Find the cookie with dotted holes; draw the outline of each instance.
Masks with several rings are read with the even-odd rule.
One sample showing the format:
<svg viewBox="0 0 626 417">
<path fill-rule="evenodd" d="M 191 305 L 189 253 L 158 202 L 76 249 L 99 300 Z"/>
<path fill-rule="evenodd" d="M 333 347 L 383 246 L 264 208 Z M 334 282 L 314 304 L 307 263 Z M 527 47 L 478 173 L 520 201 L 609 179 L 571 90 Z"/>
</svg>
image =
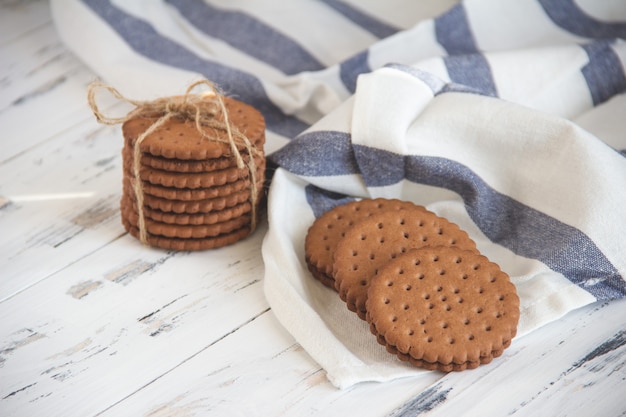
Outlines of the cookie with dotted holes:
<svg viewBox="0 0 626 417">
<path fill-rule="evenodd" d="M 250 172 L 247 166 L 243 168 L 238 168 L 237 166 L 209 172 L 195 173 L 189 173 L 171 172 L 142 166 L 140 169 L 140 178 L 146 184 L 150 184 L 163 187 L 188 190 L 205 189 L 222 186 L 240 181 L 250 177 Z M 264 179 L 266 164 L 265 158 L 259 157 L 255 159 L 256 174 L 255 178 L 257 181 Z M 132 162 L 128 156 L 123 156 L 124 175 L 130 178 L 134 178 Z"/>
<path fill-rule="evenodd" d="M 198 172 L 186 173 L 167 171 L 149 167 L 140 166 L 140 178 L 145 182 L 166 187 L 183 188 L 189 189 L 206 188 L 228 184 L 249 177 L 250 172 L 247 166 L 240 168 L 235 165 L 224 169 L 207 172 Z M 131 156 L 123 155 L 125 175 L 134 176 Z M 257 171 L 264 170 L 265 166 L 265 160 L 260 157 L 254 157 Z"/>
<path fill-rule="evenodd" d="M 245 178 L 237 181 L 205 188 L 187 188 L 165 187 L 161 185 L 149 184 L 151 183 L 143 181 L 143 194 L 167 200 L 188 201 L 197 201 L 230 196 L 241 191 L 249 191 L 251 182 L 249 178 Z M 257 190 L 262 190 L 265 183 L 265 174 L 264 167 L 259 167 L 256 177 L 257 185 Z M 128 187 L 135 177 L 130 173 L 125 171 L 123 178 L 124 185 Z"/>
<path fill-rule="evenodd" d="M 251 212 L 252 206 L 248 200 L 244 202 L 221 210 L 215 210 L 204 213 L 173 213 L 151 208 L 145 204 L 143 210 L 146 217 L 155 221 L 169 224 L 188 225 L 198 225 L 219 223 L 233 219 L 247 213 Z M 124 195 L 122 199 L 125 201 L 124 205 L 132 207 L 135 212 L 137 209 L 137 200 L 131 199 L 128 195 Z"/>
<path fill-rule="evenodd" d="M 144 185 L 144 205 L 153 209 L 165 212 L 194 214 L 199 213 L 207 213 L 226 209 L 250 200 L 251 192 L 250 188 L 244 188 L 226 195 L 209 198 L 193 200 L 182 200 L 157 197 L 147 192 Z M 134 201 L 136 201 L 135 193 L 129 179 L 124 178 L 123 196 L 127 196 Z M 263 188 L 257 188 L 257 201 L 261 201 L 263 194 Z"/>
<path fill-rule="evenodd" d="M 141 165 L 146 167 L 173 172 L 186 173 L 191 173 L 210 172 L 224 169 L 236 166 L 236 160 L 231 156 L 226 156 L 201 160 L 184 160 L 160 157 L 154 156 L 148 153 L 142 153 L 140 160 Z M 122 153 L 124 157 L 133 158 L 133 150 L 130 146 L 126 145 L 123 149 Z M 251 159 L 245 151 L 240 153 L 245 164 Z"/>
<path fill-rule="evenodd" d="M 252 230 L 248 225 L 244 227 L 225 233 L 210 237 L 202 238 L 173 238 L 148 234 L 147 239 L 147 244 L 151 246 L 168 250 L 183 251 L 196 251 L 214 249 L 233 244 L 243 239 L 249 235 Z M 122 223 L 125 229 L 133 236 L 138 239 L 140 234 L 138 228 L 130 223 L 126 218 L 122 217 Z"/>
<path fill-rule="evenodd" d="M 374 214 L 390 210 L 399 210 L 403 208 L 414 208 L 419 210 L 426 209 L 413 203 L 394 199 L 377 198 L 354 201 L 332 208 L 316 219 L 309 228 L 305 240 L 305 261 L 312 276 L 330 288 L 335 289 L 335 281 L 333 277 L 333 256 L 338 242 L 349 228 L 357 222 Z"/>
<path fill-rule="evenodd" d="M 418 367 L 449 372 L 475 368 L 501 355 L 515 337 L 520 314 L 520 302 L 514 286 L 507 275 L 499 266 L 480 254 L 455 247 L 428 247 L 409 251 L 387 263 L 371 281 L 366 304 L 368 322 L 371 331 L 388 351 Z"/>
<path fill-rule="evenodd" d="M 193 120 L 182 121 L 175 118 L 171 118 L 144 139 L 139 146 L 142 153 L 147 153 L 154 156 L 182 160 L 204 160 L 232 155 L 226 131 L 220 129 L 206 128 L 206 132 L 211 132 L 218 141 L 208 140 L 199 133 Z M 239 101 L 227 97 L 223 97 L 229 120 L 233 126 L 249 139 L 250 143 L 258 149 L 262 149 L 265 142 L 265 122 L 261 113 L 251 106 Z M 137 138 L 153 124 L 157 121 L 158 117 L 136 117 L 125 122 L 122 126 L 122 131 L 126 146 L 133 148 Z M 241 151 L 245 151 L 245 144 L 237 142 L 237 148 Z M 217 113 L 215 120 L 223 123 L 223 115 Z M 207 102 L 206 106 L 213 106 L 213 103 Z"/>
<path fill-rule="evenodd" d="M 477 252 L 475 242 L 455 224 L 425 209 L 419 209 L 404 209 L 379 213 L 362 220 L 352 226 L 338 242 L 333 259 L 333 275 L 335 279 L 335 287 L 341 299 L 346 302 L 348 309 L 357 313 L 365 321 L 367 292 L 371 280 L 380 268 L 392 259 L 408 250 L 428 246 L 456 246 Z"/>
<path fill-rule="evenodd" d="M 252 217 L 248 214 L 244 214 L 224 221 L 210 224 L 191 224 L 184 225 L 167 223 L 156 221 L 148 217 L 144 217 L 145 223 L 146 231 L 152 235 L 173 238 L 191 238 L 198 239 L 212 237 L 230 232 L 251 224 Z M 121 215 L 131 226 L 138 227 L 139 216 L 128 199 L 122 199 L 121 204 Z"/>
</svg>

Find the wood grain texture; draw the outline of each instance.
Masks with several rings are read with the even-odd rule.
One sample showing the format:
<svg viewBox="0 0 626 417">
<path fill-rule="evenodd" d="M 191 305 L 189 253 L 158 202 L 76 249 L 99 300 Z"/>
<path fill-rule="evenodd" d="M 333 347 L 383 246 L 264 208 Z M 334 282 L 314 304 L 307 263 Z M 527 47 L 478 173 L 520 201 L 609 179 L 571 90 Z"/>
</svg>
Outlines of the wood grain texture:
<svg viewBox="0 0 626 417">
<path fill-rule="evenodd" d="M 423 415 L 544 415 L 557 416 L 578 415 L 619 416 L 626 412 L 626 368 L 626 338 L 621 315 L 626 304 L 626 299 L 615 302 L 590 306 L 573 312 L 561 320 L 550 324 L 539 330 L 516 340 L 504 354 L 504 360 L 498 360 L 476 372 L 471 372 L 447 375 L 427 390 L 391 413 L 392 417 Z M 603 323 L 614 323 L 610 326 L 597 325 Z"/>
<path fill-rule="evenodd" d="M 451 416 L 504 416 L 613 416 L 626 415 L 626 300 L 589 306 L 515 341 L 502 358 L 473 371 L 443 375 L 435 372 L 385 383 L 364 383 L 339 391 L 328 382 L 325 373 L 278 323 L 263 294 L 264 269 L 260 248 L 268 224 L 264 218 L 255 234 L 230 247 L 195 253 L 165 251 L 146 247 L 125 232 L 118 217 L 122 175 L 121 156 L 122 141 L 119 127 L 98 126 L 86 105 L 86 86 L 96 75 L 64 48 L 53 27 L 46 1 L 0 1 L 0 262 L 0 416 L 265 416 Z"/>
</svg>

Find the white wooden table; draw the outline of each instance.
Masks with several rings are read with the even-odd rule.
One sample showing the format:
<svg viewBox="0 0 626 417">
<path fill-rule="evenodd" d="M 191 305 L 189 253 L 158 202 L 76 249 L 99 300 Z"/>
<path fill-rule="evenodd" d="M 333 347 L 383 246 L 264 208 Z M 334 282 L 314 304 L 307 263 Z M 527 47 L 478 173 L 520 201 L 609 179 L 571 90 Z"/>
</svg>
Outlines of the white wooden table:
<svg viewBox="0 0 626 417">
<path fill-rule="evenodd" d="M 473 371 L 399 380 L 388 383 L 365 383 L 339 391 L 328 382 L 324 372 L 277 322 L 263 294 L 263 266 L 260 249 L 267 222 L 249 238 L 228 248 L 196 253 L 170 252 L 144 247 L 122 229 L 118 208 L 121 191 L 121 138 L 119 128 L 98 126 L 86 104 L 86 86 L 96 77 L 64 47 L 55 33 L 47 1 L 0 1 L 0 416 L 153 416 L 252 415 L 467 416 L 611 416 L 626 415 L 626 300 L 588 306 L 515 341 L 501 359 Z"/>
</svg>

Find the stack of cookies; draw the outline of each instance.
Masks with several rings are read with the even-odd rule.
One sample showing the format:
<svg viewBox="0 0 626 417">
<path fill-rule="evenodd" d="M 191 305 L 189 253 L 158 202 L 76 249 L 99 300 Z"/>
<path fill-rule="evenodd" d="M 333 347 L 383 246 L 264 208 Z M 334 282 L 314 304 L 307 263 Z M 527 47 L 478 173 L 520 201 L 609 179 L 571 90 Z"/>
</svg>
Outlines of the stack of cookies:
<svg viewBox="0 0 626 417">
<path fill-rule="evenodd" d="M 144 238 L 147 245 L 174 250 L 200 250 L 216 248 L 234 243 L 244 238 L 254 229 L 263 198 L 266 160 L 263 150 L 265 139 L 265 124 L 263 116 L 253 107 L 227 97 L 222 97 L 229 125 L 250 142 L 238 141 L 231 145 L 227 130 L 209 126 L 202 127 L 212 138 L 202 135 L 193 119 L 169 118 L 144 137 L 139 144 L 139 163 L 136 168 L 134 155 L 137 139 L 163 116 L 137 116 L 125 121 L 122 128 L 124 139 L 123 157 L 124 173 L 121 207 L 122 222 L 127 232 L 140 239 L 140 209 L 142 213 L 145 230 Z M 233 146 L 238 150 L 243 163 L 238 165 Z M 217 122 L 226 123 L 223 114 L 214 115 Z M 134 173 L 139 171 L 139 179 Z"/>
<path fill-rule="evenodd" d="M 314 278 L 336 291 L 349 309 L 368 322 L 378 342 L 400 359 L 423 368 L 448 372 L 475 368 L 501 355 L 516 334 L 519 317 L 519 297 L 507 274 L 478 251 L 474 241 L 457 225 L 421 206 L 400 200 L 366 199 L 338 206 L 319 217 L 309 229 L 305 241 L 305 261 Z"/>
</svg>

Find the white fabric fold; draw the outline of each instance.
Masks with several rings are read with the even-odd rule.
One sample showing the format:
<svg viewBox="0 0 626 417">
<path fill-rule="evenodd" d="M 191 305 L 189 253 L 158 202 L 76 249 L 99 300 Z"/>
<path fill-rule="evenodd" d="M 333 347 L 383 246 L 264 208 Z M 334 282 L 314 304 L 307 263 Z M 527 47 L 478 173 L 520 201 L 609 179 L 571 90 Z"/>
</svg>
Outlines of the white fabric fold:
<svg viewBox="0 0 626 417">
<path fill-rule="evenodd" d="M 626 252 L 623 240 L 623 211 L 618 207 L 626 207 L 626 165 L 622 155 L 568 120 L 499 99 L 463 92 L 448 92 L 435 95 L 425 82 L 401 69 L 384 68 L 360 77 L 350 115 L 343 109 L 336 116 L 337 129 L 333 129 L 333 115 L 326 116 L 321 132 L 313 128 L 279 152 L 275 158 L 282 167 L 275 173 L 269 200 L 270 229 L 262 247 L 266 266 L 265 292 L 278 318 L 303 346 L 326 370 L 330 380 L 340 388 L 358 381 L 379 381 L 423 372 L 397 362 L 378 345 L 365 323 L 347 309 L 336 293 L 313 279 L 304 262 L 304 237 L 314 218 L 309 185 L 355 197 L 378 197 L 397 198 L 421 204 L 463 227 L 477 243 L 479 249 L 511 276 L 521 298 L 521 315 L 518 337 L 561 317 L 571 310 L 596 301 L 597 297 L 585 289 L 612 275 L 600 267 L 580 265 L 558 271 L 552 256 L 578 256 L 578 252 L 562 245 L 576 245 L 597 253 L 588 256 L 590 263 L 604 257 L 622 274 L 626 271 Z M 324 151 L 311 155 L 306 143 L 324 139 L 328 130 L 345 133 L 350 139 L 350 152 L 355 152 L 359 172 L 354 175 L 373 183 L 364 190 L 361 181 L 345 182 L 340 178 L 306 176 L 299 161 L 307 159 L 307 164 L 325 164 Z M 453 190 L 441 191 L 447 185 L 427 186 L 417 182 L 420 159 L 441 164 L 437 169 L 451 181 L 480 181 L 480 185 L 466 195 L 460 195 Z M 504 223 L 509 221 L 524 226 L 544 227 L 580 240 L 569 242 L 554 241 L 555 254 L 550 254 L 551 241 L 525 242 L 535 236 L 531 232 L 517 231 Z M 391 164 L 415 155 L 419 162 L 399 168 L 385 165 L 389 153 Z M 396 170 L 399 177 L 388 184 L 377 184 L 384 174 Z M 506 208 L 510 213 L 491 213 L 480 219 L 491 203 L 492 209 Z M 513 232 L 512 236 L 484 235 L 501 229 Z M 341 131 L 348 116 L 351 120 L 351 131 Z M 278 291 L 285 288 L 294 290 L 288 298 Z M 540 259 L 534 259 L 522 253 L 536 253 Z M 360 159 L 358 153 L 373 154 Z M 524 217 L 517 220 L 508 216 Z"/>
</svg>

